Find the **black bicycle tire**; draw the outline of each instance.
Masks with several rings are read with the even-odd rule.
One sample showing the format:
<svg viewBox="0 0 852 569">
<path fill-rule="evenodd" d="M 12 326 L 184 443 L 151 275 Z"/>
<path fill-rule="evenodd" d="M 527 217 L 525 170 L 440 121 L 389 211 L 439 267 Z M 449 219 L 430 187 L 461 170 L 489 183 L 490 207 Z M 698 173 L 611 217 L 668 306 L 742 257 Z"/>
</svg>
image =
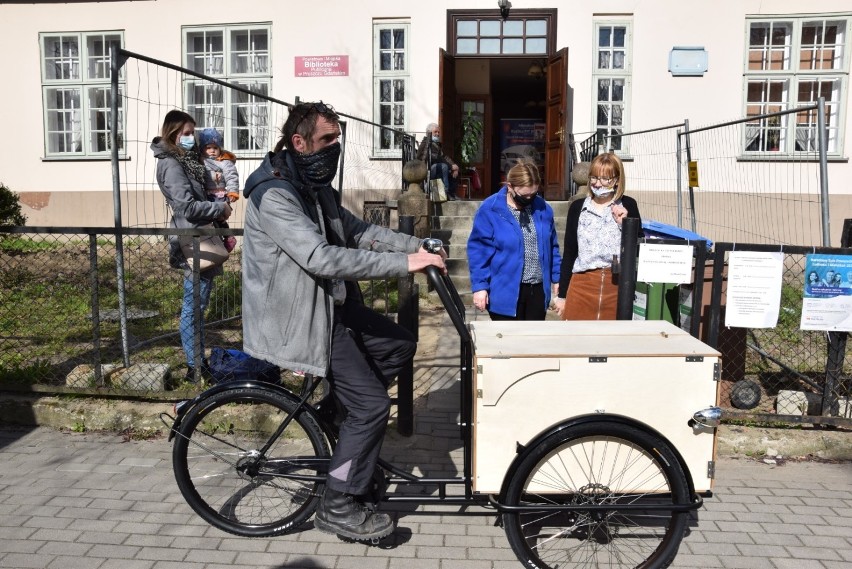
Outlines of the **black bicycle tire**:
<svg viewBox="0 0 852 569">
<path fill-rule="evenodd" d="M 185 417 L 175 438 L 173 449 L 173 468 L 177 485 L 189 506 L 203 519 L 215 527 L 232 534 L 247 537 L 270 537 L 284 534 L 294 530 L 307 521 L 315 511 L 324 487 L 324 483 L 313 483 L 308 491 L 303 488 L 288 493 L 292 503 L 297 501 L 295 494 L 301 493 L 297 499 L 304 499 L 304 503 L 298 504 L 294 511 L 263 523 L 252 523 L 229 517 L 223 505 L 212 505 L 201 495 L 190 472 L 189 454 L 193 448 L 199 448 L 190 443 L 200 422 L 226 405 L 230 406 L 228 412 L 232 413 L 233 404 L 246 403 L 263 403 L 289 416 L 296 407 L 296 402 L 269 390 L 248 387 L 232 389 L 212 396 L 207 400 L 199 402 Z M 311 446 L 311 451 L 316 458 L 331 457 L 328 442 L 316 421 L 306 413 L 300 413 L 288 427 L 288 431 L 298 427 L 304 432 Z M 240 476 L 235 468 L 224 468 L 225 461 L 214 461 L 223 467 L 222 479 L 229 475 L 235 480 L 247 480 L 244 476 Z M 257 490 L 264 484 L 253 482 L 244 486 Z M 230 511 L 236 510 L 227 500 L 226 505 Z M 245 495 L 233 497 L 241 500 L 248 495 L 248 490 Z M 216 437 L 225 439 L 228 433 Z M 205 441 L 210 441 L 211 437 L 205 437 Z M 232 425 L 229 430 L 236 431 Z M 276 426 L 282 422 L 275 421 Z"/>
<path fill-rule="evenodd" d="M 666 477 L 673 499 L 678 503 L 687 503 L 689 499 L 688 485 L 685 474 L 673 452 L 663 440 L 641 429 L 621 423 L 600 421 L 572 426 L 554 433 L 542 440 L 521 463 L 510 480 L 504 503 L 510 506 L 519 505 L 530 476 L 559 451 L 574 443 L 593 444 L 594 439 L 598 437 L 603 441 L 611 439 L 641 448 Z M 670 520 L 658 547 L 642 561 L 634 566 L 638 569 L 661 569 L 669 566 L 675 558 L 688 523 L 689 513 L 662 512 Z M 503 513 L 504 528 L 512 549 L 525 567 L 540 569 L 552 568 L 539 555 L 527 541 L 522 516 L 526 515 L 525 520 L 531 520 L 533 515 L 544 517 L 540 512 L 536 514 Z M 587 566 L 582 564 L 574 565 L 561 558 L 559 568 Z M 612 514 L 628 519 L 631 513 L 621 514 L 617 511 Z M 607 533 L 615 543 L 617 530 Z M 596 567 L 595 561 L 585 558 L 590 567 Z M 588 544 L 594 537 L 590 535 L 586 540 Z M 562 464 L 561 454 L 556 464 Z M 609 524 L 601 523 L 598 527 L 606 525 L 608 530 Z M 557 537 L 565 537 L 564 531 Z M 618 567 L 609 563 L 608 567 Z M 590 534 L 599 531 L 595 528 Z M 574 529 L 582 524 L 576 523 Z M 594 526 L 592 521 L 587 526 Z"/>
</svg>

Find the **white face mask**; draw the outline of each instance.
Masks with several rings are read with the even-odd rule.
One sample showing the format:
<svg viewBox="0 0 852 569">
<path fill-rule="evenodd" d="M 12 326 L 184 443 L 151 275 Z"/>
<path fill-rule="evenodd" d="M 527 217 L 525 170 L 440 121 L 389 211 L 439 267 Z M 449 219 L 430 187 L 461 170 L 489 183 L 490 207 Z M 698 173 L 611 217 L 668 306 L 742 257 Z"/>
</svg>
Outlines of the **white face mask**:
<svg viewBox="0 0 852 569">
<path fill-rule="evenodd" d="M 600 198 L 605 197 L 615 192 L 614 188 L 599 187 L 591 187 L 591 190 L 595 197 Z"/>
<path fill-rule="evenodd" d="M 431 137 L 433 142 L 440 142 L 440 136 L 438 135 L 432 135 L 432 137 Z"/>
</svg>

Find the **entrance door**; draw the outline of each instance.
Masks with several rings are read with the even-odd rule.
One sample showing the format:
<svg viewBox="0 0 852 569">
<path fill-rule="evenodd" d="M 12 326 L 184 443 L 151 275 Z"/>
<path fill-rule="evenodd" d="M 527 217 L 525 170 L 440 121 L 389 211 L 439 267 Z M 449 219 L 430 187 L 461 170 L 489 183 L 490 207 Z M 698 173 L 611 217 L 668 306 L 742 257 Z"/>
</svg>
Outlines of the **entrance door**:
<svg viewBox="0 0 852 569">
<path fill-rule="evenodd" d="M 570 170 L 569 165 L 570 158 L 568 140 L 568 95 L 567 91 L 568 49 L 564 48 L 548 61 L 546 107 L 546 137 L 545 160 L 545 199 L 550 200 L 565 200 L 569 194 L 569 186 L 567 176 Z"/>
<path fill-rule="evenodd" d="M 454 139 L 456 131 L 457 95 L 455 81 L 456 74 L 454 57 L 448 54 L 443 48 L 439 48 L 439 115 L 437 119 L 442 135 L 442 145 L 444 153 L 451 157 L 455 156 L 455 143 Z"/>
</svg>

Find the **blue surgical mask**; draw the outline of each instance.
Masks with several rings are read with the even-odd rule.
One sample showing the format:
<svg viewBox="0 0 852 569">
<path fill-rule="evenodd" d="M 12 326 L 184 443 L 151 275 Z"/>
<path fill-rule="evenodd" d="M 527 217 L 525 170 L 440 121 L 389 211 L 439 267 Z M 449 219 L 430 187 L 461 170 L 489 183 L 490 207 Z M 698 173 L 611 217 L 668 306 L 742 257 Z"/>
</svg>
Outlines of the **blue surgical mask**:
<svg viewBox="0 0 852 569">
<path fill-rule="evenodd" d="M 192 135 L 188 135 L 184 136 L 180 136 L 179 140 L 179 144 L 183 149 L 188 150 L 192 149 L 195 145 L 195 137 Z"/>
<path fill-rule="evenodd" d="M 433 142 L 440 142 L 440 136 L 436 135 L 434 135 L 431 137 Z"/>
<path fill-rule="evenodd" d="M 614 193 L 614 188 L 599 187 L 591 187 L 591 190 L 595 197 L 602 198 Z"/>
</svg>

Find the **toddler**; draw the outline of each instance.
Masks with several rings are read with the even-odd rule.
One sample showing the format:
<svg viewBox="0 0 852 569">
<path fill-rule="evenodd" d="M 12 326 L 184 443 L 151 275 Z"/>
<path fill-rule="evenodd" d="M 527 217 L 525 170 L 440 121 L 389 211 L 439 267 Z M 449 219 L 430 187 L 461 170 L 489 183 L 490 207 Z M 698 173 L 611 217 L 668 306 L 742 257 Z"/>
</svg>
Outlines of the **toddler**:
<svg viewBox="0 0 852 569">
<path fill-rule="evenodd" d="M 236 156 L 232 153 L 222 149 L 223 137 L 216 128 L 205 128 L 197 131 L 198 145 L 201 151 L 201 159 L 205 167 L 204 184 L 209 201 L 225 201 L 232 203 L 239 199 L 239 177 L 235 164 Z M 223 238 L 226 249 L 230 252 L 236 247 L 236 238 L 230 235 Z M 226 222 L 221 221 L 217 223 L 221 227 L 228 227 Z"/>
</svg>

